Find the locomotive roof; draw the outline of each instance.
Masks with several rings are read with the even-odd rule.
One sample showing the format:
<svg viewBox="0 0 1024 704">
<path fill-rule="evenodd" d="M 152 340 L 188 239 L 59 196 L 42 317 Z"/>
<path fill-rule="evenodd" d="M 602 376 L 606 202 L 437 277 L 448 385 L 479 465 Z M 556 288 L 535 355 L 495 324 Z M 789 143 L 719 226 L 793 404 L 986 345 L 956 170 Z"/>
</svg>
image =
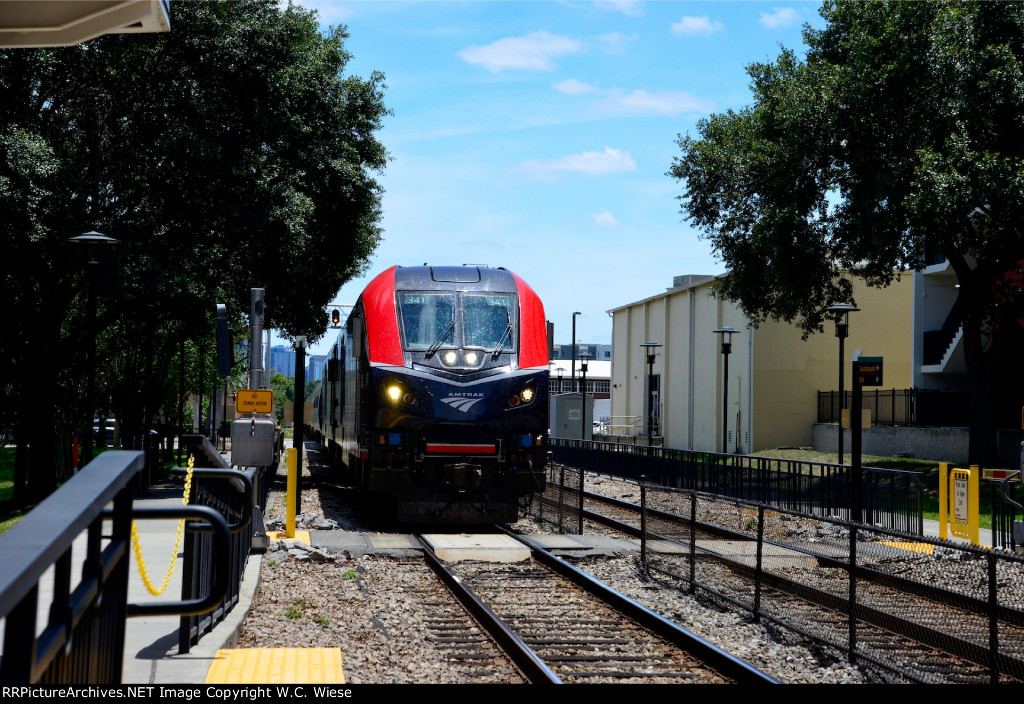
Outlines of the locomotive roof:
<svg viewBox="0 0 1024 704">
<path fill-rule="evenodd" d="M 461 290 L 517 293 L 517 284 L 512 273 L 502 268 L 492 268 L 481 266 L 463 265 L 465 266 L 430 266 L 396 267 L 394 290 Z"/>
</svg>

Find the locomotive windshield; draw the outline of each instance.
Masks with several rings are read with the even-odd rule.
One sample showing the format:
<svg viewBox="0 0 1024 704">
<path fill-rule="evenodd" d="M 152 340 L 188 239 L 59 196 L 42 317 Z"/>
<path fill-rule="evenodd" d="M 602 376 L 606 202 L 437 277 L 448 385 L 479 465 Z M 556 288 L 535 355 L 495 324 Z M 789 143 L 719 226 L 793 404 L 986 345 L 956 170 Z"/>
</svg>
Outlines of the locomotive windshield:
<svg viewBox="0 0 1024 704">
<path fill-rule="evenodd" d="M 451 347 L 455 345 L 455 331 L 454 327 L 456 298 L 454 293 L 401 293 L 399 299 L 405 347 L 412 350 L 420 350 L 437 349 L 441 347 Z"/>
<path fill-rule="evenodd" d="M 465 294 L 463 298 L 464 346 L 482 348 L 494 354 L 514 351 L 515 296 L 508 294 Z"/>
<path fill-rule="evenodd" d="M 426 352 L 429 357 L 439 349 L 458 347 L 483 349 L 492 355 L 514 352 L 516 346 L 516 325 L 517 297 L 513 294 L 489 293 L 399 292 L 398 301 L 405 349 Z"/>
</svg>

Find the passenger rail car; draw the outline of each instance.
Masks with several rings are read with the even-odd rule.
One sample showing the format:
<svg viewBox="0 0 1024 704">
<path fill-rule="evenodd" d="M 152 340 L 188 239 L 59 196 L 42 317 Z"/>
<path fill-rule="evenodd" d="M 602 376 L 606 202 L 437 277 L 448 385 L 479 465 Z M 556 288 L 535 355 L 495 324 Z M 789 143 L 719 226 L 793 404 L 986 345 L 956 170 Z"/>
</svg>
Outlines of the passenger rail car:
<svg viewBox="0 0 1024 704">
<path fill-rule="evenodd" d="M 476 266 L 393 267 L 376 276 L 358 299 L 328 360 L 323 381 L 314 396 L 314 429 L 334 460 L 344 465 L 352 482 L 370 491 L 386 493 L 396 499 L 399 521 L 414 522 L 473 523 L 516 521 L 520 499 L 544 488 L 548 424 L 548 357 L 547 330 L 541 300 L 523 280 L 508 270 Z"/>
</svg>

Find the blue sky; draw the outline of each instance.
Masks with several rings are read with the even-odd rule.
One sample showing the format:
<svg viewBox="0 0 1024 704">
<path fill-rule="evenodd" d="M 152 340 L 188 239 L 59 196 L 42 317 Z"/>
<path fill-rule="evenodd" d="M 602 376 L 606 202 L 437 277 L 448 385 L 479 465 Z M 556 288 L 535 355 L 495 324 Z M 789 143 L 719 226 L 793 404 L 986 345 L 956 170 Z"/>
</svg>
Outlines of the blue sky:
<svg viewBox="0 0 1024 704">
<path fill-rule="evenodd" d="M 704 240 L 682 219 L 677 198 L 683 187 L 666 174 L 678 152 L 677 136 L 694 133 L 698 119 L 751 103 L 746 65 L 776 58 L 782 45 L 802 53 L 802 24 L 822 25 L 817 2 L 533 1 L 498 2 L 308 1 L 297 3 L 318 11 L 324 25 L 345 24 L 351 36 L 345 45 L 353 56 L 348 73 L 364 77 L 377 70 L 386 77 L 385 104 L 393 111 L 379 135 L 391 158 L 382 176 L 384 239 L 374 256 L 368 276 L 345 285 L 335 300 L 352 304 L 371 277 L 391 265 L 482 263 L 514 270 L 539 293 L 559 344 L 571 342 L 572 311 L 579 311 L 577 337 L 586 342 L 610 342 L 612 327 L 606 310 L 662 292 L 677 274 L 720 274 L 724 269 Z M 325 354 L 334 335 L 330 332 L 309 353 Z"/>
</svg>

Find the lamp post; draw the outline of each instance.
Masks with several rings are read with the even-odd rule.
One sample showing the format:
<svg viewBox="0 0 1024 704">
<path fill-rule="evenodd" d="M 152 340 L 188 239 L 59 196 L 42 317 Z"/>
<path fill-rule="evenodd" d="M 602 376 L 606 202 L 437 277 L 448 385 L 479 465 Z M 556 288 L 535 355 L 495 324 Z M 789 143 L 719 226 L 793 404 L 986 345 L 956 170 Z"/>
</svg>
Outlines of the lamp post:
<svg viewBox="0 0 1024 704">
<path fill-rule="evenodd" d="M 571 391 L 576 392 L 575 375 L 577 351 L 576 330 L 576 317 L 583 314 L 579 312 L 574 312 L 572 315 L 572 342 L 571 353 L 572 357 L 571 368 Z"/>
<path fill-rule="evenodd" d="M 732 335 L 740 332 L 732 327 L 723 327 L 712 331 L 721 335 L 721 350 L 724 357 L 723 388 L 723 418 L 722 441 L 722 454 L 727 453 L 728 417 L 728 361 L 731 350 L 731 341 Z"/>
<path fill-rule="evenodd" d="M 586 413 L 587 399 L 585 381 L 586 383 L 586 373 L 588 369 L 587 361 L 593 356 L 589 354 L 580 354 L 581 364 L 581 372 L 582 376 L 581 387 L 581 418 L 582 422 L 581 435 L 581 440 L 587 440 Z"/>
<path fill-rule="evenodd" d="M 848 319 L 849 313 L 859 311 L 856 307 L 848 303 L 842 303 L 827 307 L 826 310 L 835 314 L 835 335 L 839 340 L 839 389 L 840 419 L 838 433 L 838 463 L 843 464 L 844 429 L 842 422 L 842 412 L 845 407 L 844 386 L 844 342 L 848 334 Z"/>
<path fill-rule="evenodd" d="M 653 366 L 656 355 L 656 349 L 662 346 L 661 343 L 653 342 L 640 343 L 641 347 L 645 348 L 648 366 L 647 401 L 647 428 L 648 446 L 651 446 L 653 434 Z"/>
<path fill-rule="evenodd" d="M 91 231 L 75 237 L 69 238 L 68 243 L 85 247 L 89 257 L 86 267 L 88 294 L 87 310 L 88 320 L 87 375 L 87 396 L 86 400 L 87 418 L 83 432 L 80 450 L 79 468 L 84 467 L 92 458 L 93 443 L 92 438 L 93 417 L 95 412 L 96 338 L 96 305 L 99 263 L 98 253 L 102 247 L 116 245 L 121 241 L 95 231 Z"/>
</svg>

